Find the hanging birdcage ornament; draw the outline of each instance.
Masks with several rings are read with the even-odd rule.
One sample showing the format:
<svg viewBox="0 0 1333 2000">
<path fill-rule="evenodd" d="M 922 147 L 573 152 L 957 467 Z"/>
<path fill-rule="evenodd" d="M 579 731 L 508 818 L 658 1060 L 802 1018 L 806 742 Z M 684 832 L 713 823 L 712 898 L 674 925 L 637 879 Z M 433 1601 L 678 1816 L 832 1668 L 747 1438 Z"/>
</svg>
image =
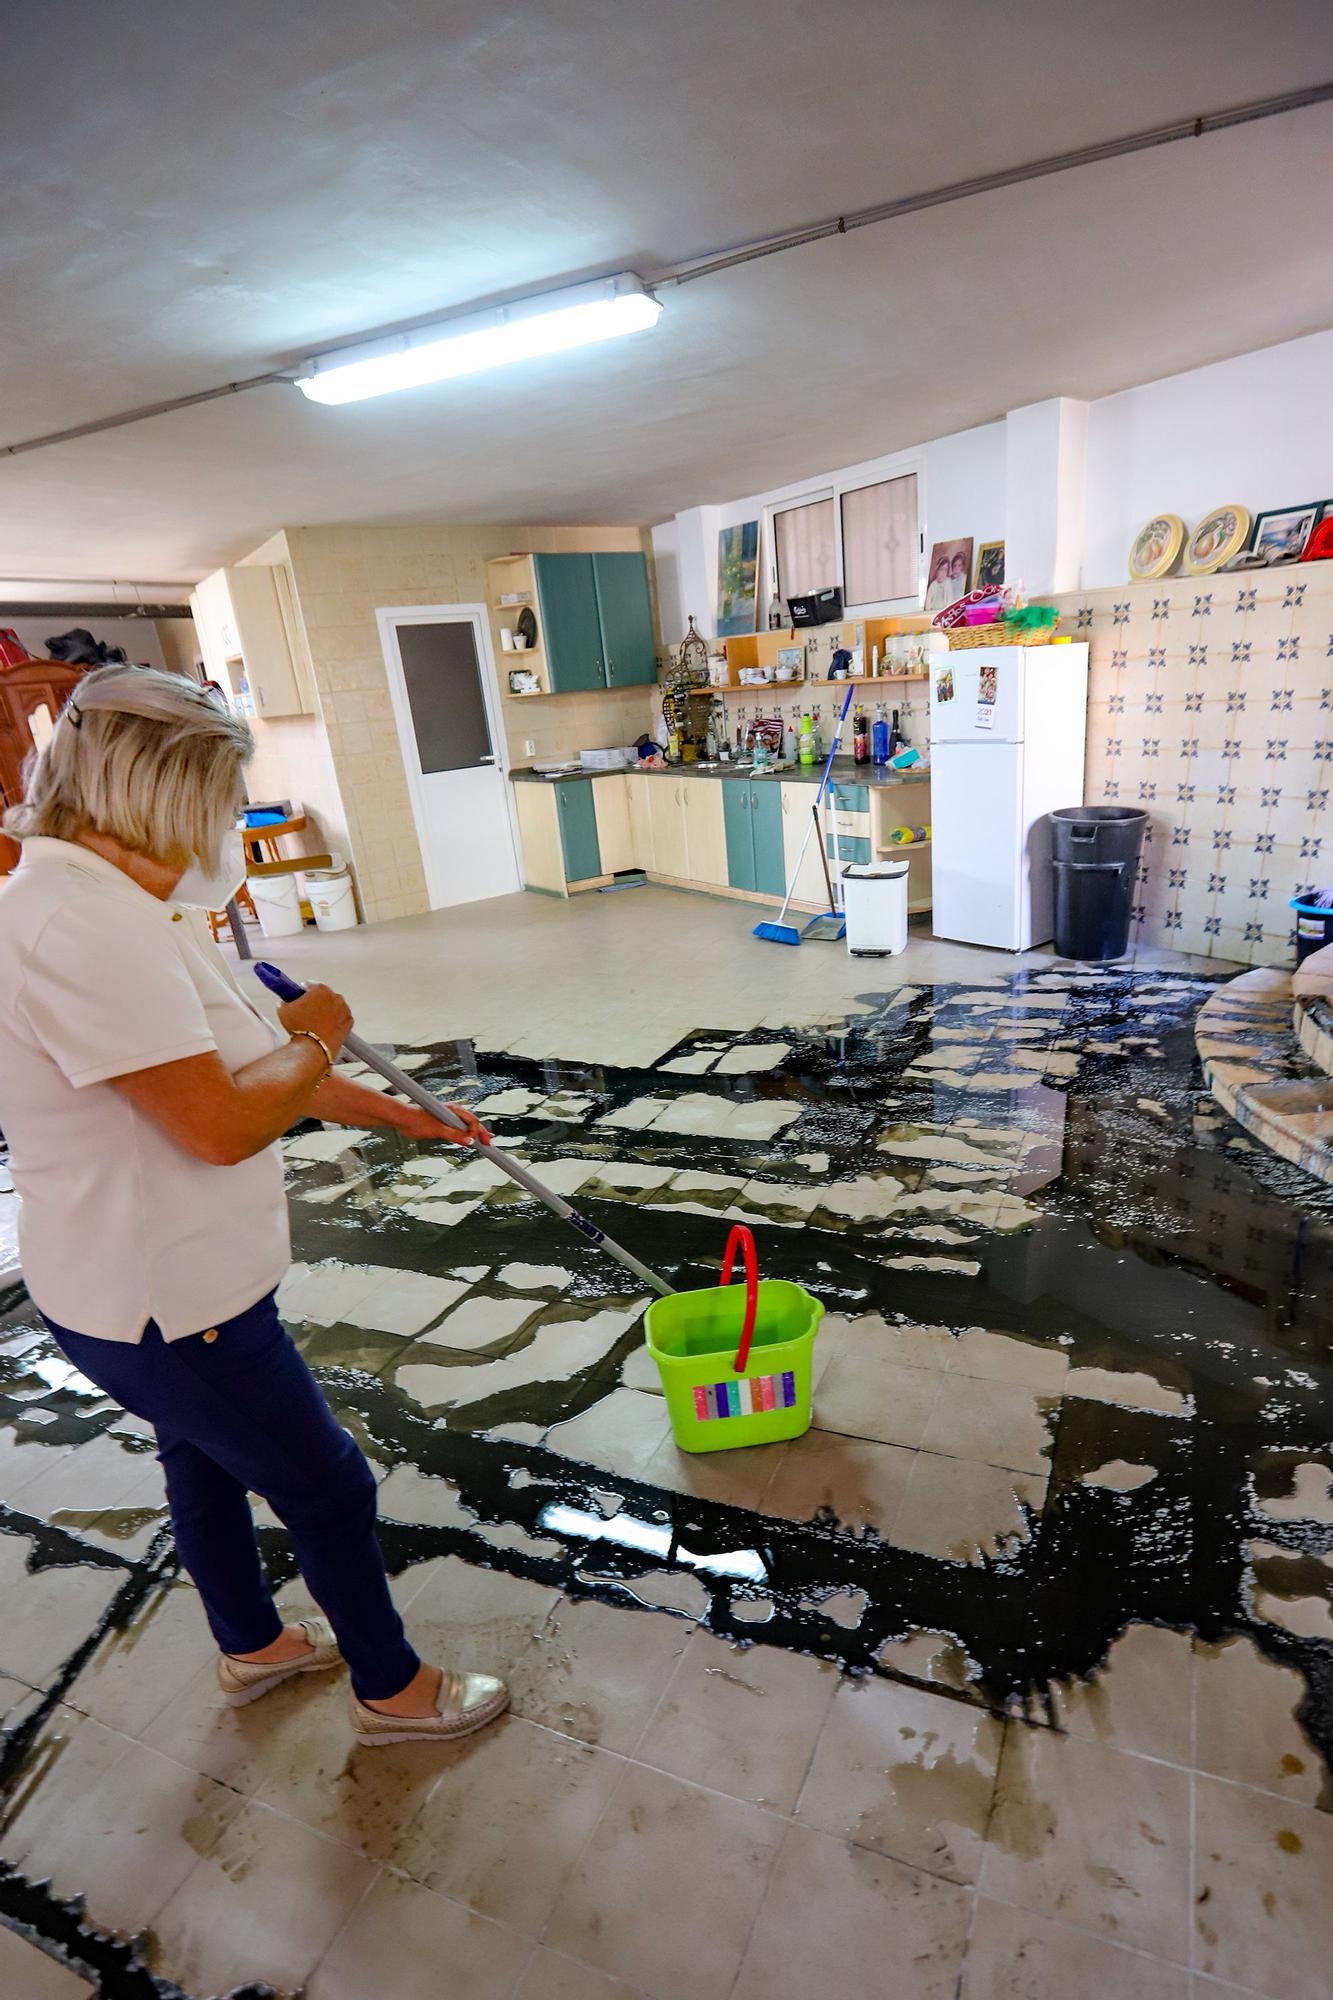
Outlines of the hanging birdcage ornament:
<svg viewBox="0 0 1333 2000">
<path fill-rule="evenodd" d="M 696 686 L 707 685 L 709 681 L 709 654 L 707 641 L 698 633 L 693 615 L 688 617 L 688 630 L 678 649 L 677 660 L 678 673 L 682 679 L 688 676 L 689 682 Z"/>
</svg>

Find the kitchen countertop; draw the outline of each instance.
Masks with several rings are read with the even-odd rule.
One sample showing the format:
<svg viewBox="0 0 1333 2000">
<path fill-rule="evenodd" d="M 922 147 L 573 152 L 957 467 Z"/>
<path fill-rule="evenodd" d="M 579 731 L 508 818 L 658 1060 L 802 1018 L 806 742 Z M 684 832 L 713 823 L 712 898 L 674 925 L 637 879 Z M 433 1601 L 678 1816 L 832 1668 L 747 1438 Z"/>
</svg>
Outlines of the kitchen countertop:
<svg viewBox="0 0 1333 2000">
<path fill-rule="evenodd" d="M 653 778 L 685 777 L 728 781 L 775 778 L 788 782 L 817 784 L 822 771 L 822 759 L 813 765 L 769 766 L 765 772 L 754 774 L 749 766 L 732 763 L 703 764 L 682 764 L 659 770 L 640 770 L 638 774 Z M 930 774 L 928 765 L 919 765 L 900 772 L 867 764 L 858 765 L 851 756 L 840 756 L 833 761 L 831 783 L 838 787 L 855 784 L 877 789 L 894 788 L 928 779 Z M 624 773 L 589 771 L 574 771 L 558 776 L 546 776 L 530 768 L 515 768 L 508 773 L 513 782 L 559 783 Z"/>
</svg>

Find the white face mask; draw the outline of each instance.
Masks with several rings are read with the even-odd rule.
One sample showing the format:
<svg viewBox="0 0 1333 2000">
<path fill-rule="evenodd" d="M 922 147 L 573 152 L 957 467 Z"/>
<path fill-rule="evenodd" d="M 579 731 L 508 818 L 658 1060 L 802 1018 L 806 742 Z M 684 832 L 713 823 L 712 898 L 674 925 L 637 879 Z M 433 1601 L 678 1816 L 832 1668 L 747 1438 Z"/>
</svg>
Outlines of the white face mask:
<svg viewBox="0 0 1333 2000">
<path fill-rule="evenodd" d="M 176 903 L 209 911 L 221 911 L 236 893 L 246 877 L 246 855 L 241 831 L 233 830 L 223 836 L 215 868 L 207 870 L 194 861 L 185 869 L 170 899 Z"/>
</svg>

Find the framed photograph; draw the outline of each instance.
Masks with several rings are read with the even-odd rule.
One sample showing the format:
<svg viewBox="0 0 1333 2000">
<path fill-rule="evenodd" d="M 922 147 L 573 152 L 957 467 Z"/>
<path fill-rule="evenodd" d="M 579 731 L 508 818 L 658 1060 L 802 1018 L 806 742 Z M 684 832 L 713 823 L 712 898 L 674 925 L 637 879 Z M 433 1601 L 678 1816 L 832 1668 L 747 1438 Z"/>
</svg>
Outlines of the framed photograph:
<svg viewBox="0 0 1333 2000">
<path fill-rule="evenodd" d="M 1165 577 L 1175 566 L 1185 539 L 1185 524 L 1180 517 L 1165 513 L 1154 517 L 1140 530 L 1131 547 L 1128 560 L 1130 580 L 1145 580 Z"/>
<path fill-rule="evenodd" d="M 1238 505 L 1229 505 L 1213 509 L 1201 519 L 1189 536 L 1185 546 L 1183 568 L 1188 575 L 1212 574 L 1243 549 L 1249 540 L 1252 518 L 1248 509 Z"/>
<path fill-rule="evenodd" d="M 1303 506 L 1270 511 L 1260 514 L 1256 519 L 1251 548 L 1267 565 L 1282 564 L 1300 559 L 1321 512 L 1321 503 L 1312 503 Z"/>
<path fill-rule="evenodd" d="M 759 523 L 757 519 L 719 531 L 716 631 L 718 638 L 750 633 L 756 630 Z"/>
<path fill-rule="evenodd" d="M 924 610 L 936 614 L 968 591 L 973 547 L 973 537 L 933 543 L 928 571 Z"/>
<path fill-rule="evenodd" d="M 1003 540 L 980 544 L 977 553 L 974 589 L 997 589 L 1005 583 L 1005 544 Z"/>
</svg>

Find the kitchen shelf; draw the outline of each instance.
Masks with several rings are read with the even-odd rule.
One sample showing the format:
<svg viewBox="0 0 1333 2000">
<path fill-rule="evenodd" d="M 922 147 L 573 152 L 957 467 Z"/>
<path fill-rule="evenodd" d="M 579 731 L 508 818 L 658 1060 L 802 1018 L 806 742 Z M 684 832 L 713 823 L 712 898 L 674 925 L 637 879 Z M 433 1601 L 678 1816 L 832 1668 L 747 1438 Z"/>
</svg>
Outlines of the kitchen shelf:
<svg viewBox="0 0 1333 2000">
<path fill-rule="evenodd" d="M 876 846 L 876 858 L 897 858 L 928 847 L 933 844 L 932 839 L 928 838 L 924 840 L 915 840 L 910 843 L 890 843 L 886 846 Z"/>
</svg>

